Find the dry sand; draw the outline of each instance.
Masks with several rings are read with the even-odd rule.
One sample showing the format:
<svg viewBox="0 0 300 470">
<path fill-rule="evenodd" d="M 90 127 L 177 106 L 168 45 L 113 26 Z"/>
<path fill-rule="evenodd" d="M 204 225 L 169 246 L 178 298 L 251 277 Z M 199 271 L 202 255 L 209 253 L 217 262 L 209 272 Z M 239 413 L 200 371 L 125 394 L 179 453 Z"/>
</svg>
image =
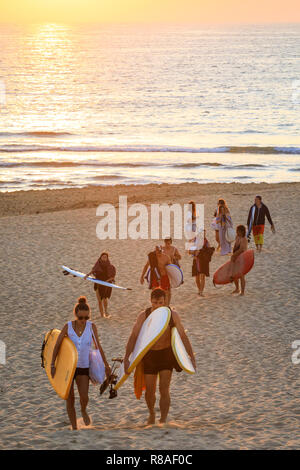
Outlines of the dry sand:
<svg viewBox="0 0 300 470">
<path fill-rule="evenodd" d="M 299 423 L 300 412 L 299 391 L 300 365 L 292 365 L 292 341 L 300 339 L 299 302 L 299 244 L 300 234 L 299 217 L 300 183 L 274 185 L 262 184 L 197 185 L 126 187 L 0 194 L 1 234 L 1 265 L 2 281 L 0 327 L 0 339 L 7 345 L 7 365 L 0 365 L 0 448 L 7 449 L 282 449 L 300 448 Z M 209 227 L 217 197 L 224 196 L 228 202 L 235 224 L 246 222 L 248 210 L 256 193 L 261 193 L 271 212 L 277 231 L 274 236 L 266 223 L 265 251 L 256 257 L 254 268 L 247 277 L 245 298 L 231 296 L 232 286 L 215 289 L 209 278 L 203 299 L 198 297 L 191 274 L 191 258 L 184 253 L 182 265 L 185 277 L 185 284 L 173 292 L 172 304 L 180 314 L 196 353 L 198 368 L 195 376 L 174 373 L 171 390 L 172 401 L 168 425 L 145 427 L 147 412 L 144 400 L 136 401 L 131 378 L 125 383 L 114 400 L 109 400 L 107 395 L 99 397 L 98 387 L 91 387 L 89 410 L 93 420 L 92 427 L 76 432 L 70 432 L 64 403 L 51 388 L 44 370 L 40 366 L 40 349 L 44 333 L 52 327 L 61 328 L 72 316 L 72 308 L 79 294 L 87 295 L 95 317 L 97 313 L 96 299 L 91 283 L 62 275 L 60 265 L 65 264 L 83 271 L 89 270 L 101 250 L 108 250 L 117 269 L 117 283 L 135 288 L 132 292 L 113 292 L 110 304 L 111 320 L 95 319 L 107 358 L 123 354 L 126 342 L 136 316 L 141 309 L 148 305 L 149 290 L 138 283 L 147 252 L 154 246 L 152 241 L 99 241 L 95 231 L 98 220 L 95 208 L 101 201 L 117 203 L 119 194 L 128 195 L 129 202 L 186 202 L 191 198 L 205 205 L 205 216 L 209 240 L 214 243 L 214 233 Z M 228 259 L 215 254 L 211 264 L 211 273 Z M 184 241 L 176 241 L 176 246 L 184 252 Z"/>
</svg>

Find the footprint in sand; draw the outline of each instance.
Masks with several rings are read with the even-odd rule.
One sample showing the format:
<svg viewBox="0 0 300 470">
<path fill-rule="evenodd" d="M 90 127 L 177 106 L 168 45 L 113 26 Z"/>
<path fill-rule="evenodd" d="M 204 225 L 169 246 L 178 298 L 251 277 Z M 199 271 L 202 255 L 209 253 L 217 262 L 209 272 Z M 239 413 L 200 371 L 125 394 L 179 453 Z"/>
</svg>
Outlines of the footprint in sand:
<svg viewBox="0 0 300 470">
<path fill-rule="evenodd" d="M 78 430 L 87 429 L 91 429 L 95 428 L 93 426 L 93 421 L 91 415 L 90 418 L 90 423 L 87 427 L 85 424 L 82 417 L 78 418 L 77 421 L 77 428 Z"/>
</svg>

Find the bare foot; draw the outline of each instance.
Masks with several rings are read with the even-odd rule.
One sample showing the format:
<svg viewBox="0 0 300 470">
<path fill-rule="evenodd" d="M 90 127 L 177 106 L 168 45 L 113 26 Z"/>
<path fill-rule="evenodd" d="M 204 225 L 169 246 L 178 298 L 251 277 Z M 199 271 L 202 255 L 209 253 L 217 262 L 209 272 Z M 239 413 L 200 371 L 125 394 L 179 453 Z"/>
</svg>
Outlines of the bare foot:
<svg viewBox="0 0 300 470">
<path fill-rule="evenodd" d="M 238 295 L 243 296 L 244 296 L 244 292 L 242 292 Z"/>
<path fill-rule="evenodd" d="M 106 318 L 110 318 L 112 316 L 109 314 L 105 314 L 104 318 L 105 317 Z"/>
<path fill-rule="evenodd" d="M 233 290 L 231 294 L 236 294 L 240 293 L 240 290 L 239 289 L 235 289 L 234 292 Z"/>
<path fill-rule="evenodd" d="M 164 419 L 161 418 L 159 421 L 160 424 L 165 424 L 166 422 L 166 418 Z"/>
<path fill-rule="evenodd" d="M 86 411 L 81 411 L 82 417 L 85 425 L 88 426 L 90 425 L 91 421 L 89 416 Z"/>
<path fill-rule="evenodd" d="M 150 412 L 147 424 L 155 424 L 155 412 L 151 413 Z"/>
</svg>

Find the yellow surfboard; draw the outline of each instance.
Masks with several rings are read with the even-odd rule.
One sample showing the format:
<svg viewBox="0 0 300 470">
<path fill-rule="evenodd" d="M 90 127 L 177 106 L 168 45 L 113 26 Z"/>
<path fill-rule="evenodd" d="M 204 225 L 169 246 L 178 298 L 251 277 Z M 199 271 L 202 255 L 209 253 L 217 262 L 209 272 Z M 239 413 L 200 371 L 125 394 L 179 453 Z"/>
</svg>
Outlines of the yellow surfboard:
<svg viewBox="0 0 300 470">
<path fill-rule="evenodd" d="M 121 365 L 116 385 L 113 389 L 118 390 L 145 355 L 163 334 L 168 326 L 171 315 L 171 310 L 167 307 L 159 307 L 152 312 L 144 322 L 139 334 L 133 351 L 130 357 L 130 365 L 128 369 L 129 375 L 125 374 L 124 370 L 124 366 L 122 363 Z"/>
<path fill-rule="evenodd" d="M 77 350 L 73 342 L 67 337 L 64 338 L 62 342 L 55 362 L 56 372 L 54 378 L 51 377 L 51 364 L 53 351 L 58 337 L 61 331 L 57 329 L 54 329 L 45 334 L 45 346 L 42 354 L 46 373 L 53 388 L 60 397 L 65 400 L 68 398 L 76 368 L 78 359 L 78 355 Z"/>
<path fill-rule="evenodd" d="M 195 370 L 193 366 L 190 358 L 186 350 L 179 333 L 176 327 L 172 327 L 171 338 L 171 343 L 173 352 L 178 363 L 181 368 L 186 372 L 190 374 L 194 374 Z"/>
</svg>

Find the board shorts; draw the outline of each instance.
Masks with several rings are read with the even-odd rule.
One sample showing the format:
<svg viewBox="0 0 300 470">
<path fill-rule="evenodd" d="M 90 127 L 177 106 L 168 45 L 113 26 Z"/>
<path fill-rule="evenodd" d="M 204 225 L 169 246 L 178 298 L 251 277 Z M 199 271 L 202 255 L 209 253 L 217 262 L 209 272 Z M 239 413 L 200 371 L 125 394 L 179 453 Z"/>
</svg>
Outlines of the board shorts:
<svg viewBox="0 0 300 470">
<path fill-rule="evenodd" d="M 256 245 L 263 245 L 264 243 L 264 227 L 266 227 L 262 224 L 260 225 L 254 225 L 253 228 L 253 233 L 254 241 Z"/>
<path fill-rule="evenodd" d="M 89 368 L 76 368 L 74 376 L 74 378 L 75 380 L 76 376 L 81 375 L 85 375 L 89 376 Z"/>
<path fill-rule="evenodd" d="M 164 370 L 168 370 L 172 371 L 175 368 L 179 372 L 182 370 L 178 364 L 175 357 L 173 352 L 172 347 L 169 347 L 164 349 L 158 350 L 151 350 L 147 352 L 143 359 L 144 373 L 145 374 L 157 375 L 160 371 Z"/>
<path fill-rule="evenodd" d="M 164 290 L 170 290 L 170 283 L 167 273 L 160 278 L 160 280 L 153 279 L 152 282 L 151 288 L 153 289 L 159 287 L 160 287 Z"/>
</svg>

